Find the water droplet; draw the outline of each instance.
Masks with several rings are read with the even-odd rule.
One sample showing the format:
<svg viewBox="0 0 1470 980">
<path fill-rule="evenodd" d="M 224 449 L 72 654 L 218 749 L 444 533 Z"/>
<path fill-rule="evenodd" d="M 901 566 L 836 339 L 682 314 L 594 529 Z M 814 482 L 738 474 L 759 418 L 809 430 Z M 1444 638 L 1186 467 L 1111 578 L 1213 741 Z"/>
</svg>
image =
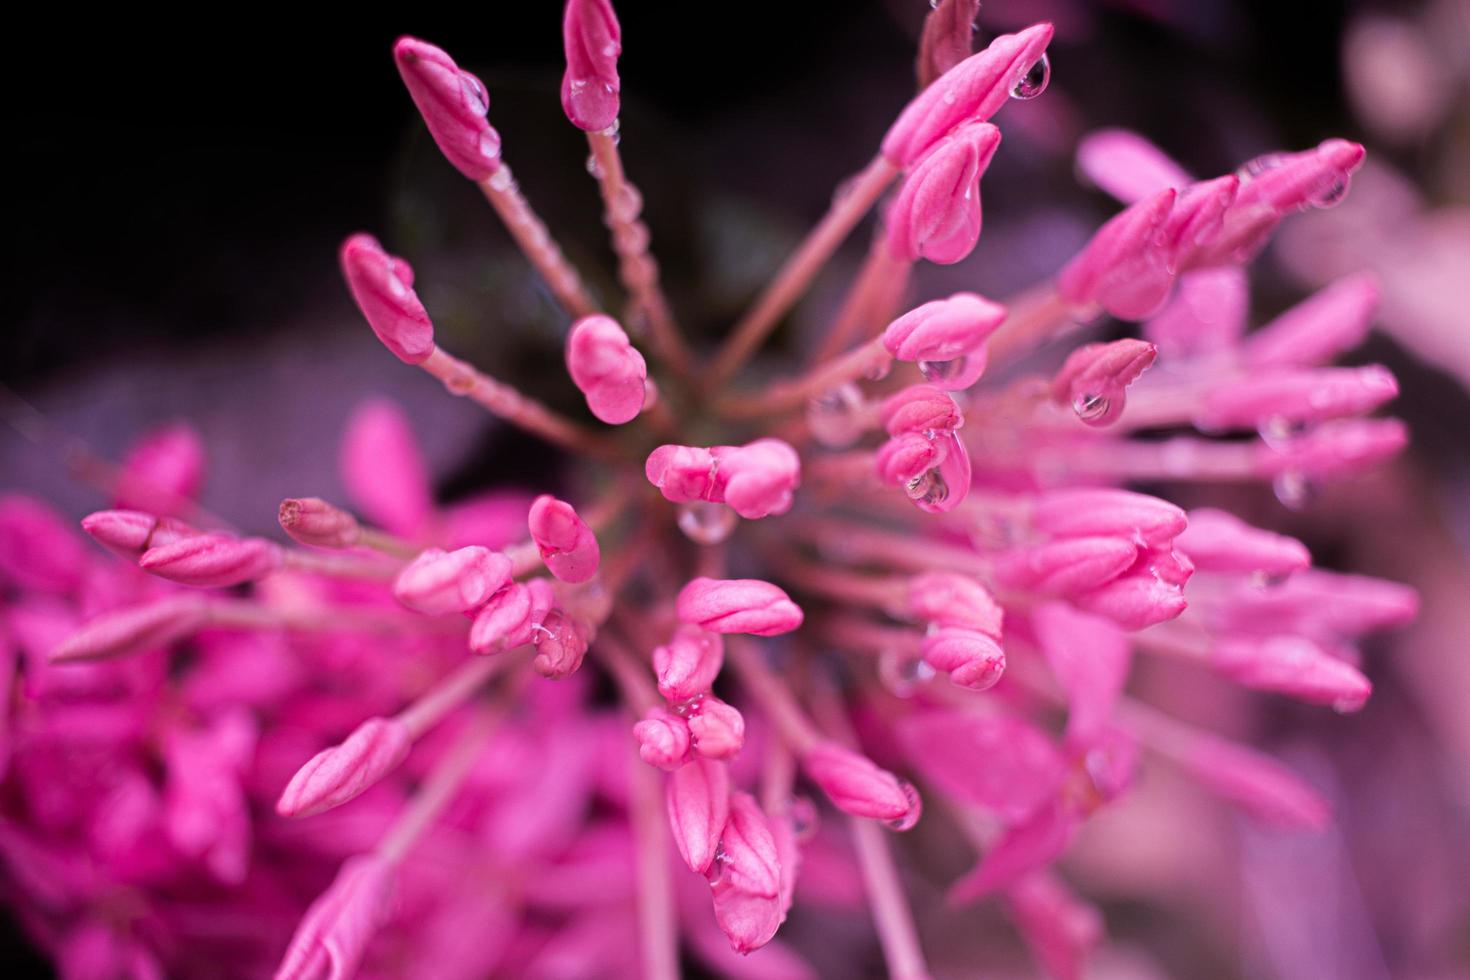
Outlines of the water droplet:
<svg viewBox="0 0 1470 980">
<path fill-rule="evenodd" d="M 1260 422 L 1257 429 L 1259 435 L 1263 442 L 1276 451 L 1284 451 L 1289 447 L 1296 436 L 1302 431 L 1303 427 L 1281 416 L 1272 416 Z"/>
<path fill-rule="evenodd" d="M 513 184 L 513 177 L 508 167 L 502 165 L 489 177 L 488 182 L 489 186 L 494 190 L 499 191 L 505 191 L 511 188 Z"/>
<path fill-rule="evenodd" d="M 706 878 L 710 886 L 715 887 L 727 877 L 728 869 L 731 859 L 721 840 L 718 846 L 714 857 L 706 871 Z"/>
<path fill-rule="evenodd" d="M 910 652 L 891 649 L 881 653 L 878 660 L 878 672 L 880 680 L 889 692 L 900 698 L 909 698 L 913 696 L 917 688 L 935 676 L 935 670 L 920 657 Z"/>
<path fill-rule="evenodd" d="M 724 505 L 702 501 L 684 503 L 679 507 L 677 522 L 680 529 L 688 538 L 698 544 L 711 545 L 724 541 L 735 528 L 738 518 L 734 511 Z"/>
<path fill-rule="evenodd" d="M 1276 476 L 1272 483 L 1273 492 L 1281 504 L 1291 510 L 1303 510 L 1315 497 L 1316 488 L 1306 475 L 1298 471 L 1286 471 Z"/>
<path fill-rule="evenodd" d="M 938 468 L 931 468 L 908 482 L 904 490 L 910 499 L 921 505 L 936 505 L 946 501 L 949 489 Z"/>
<path fill-rule="evenodd" d="M 918 367 L 922 375 L 929 381 L 937 384 L 958 377 L 963 371 L 966 366 L 967 357 L 963 356 L 951 360 L 935 361 L 922 360 L 918 362 Z"/>
<path fill-rule="evenodd" d="M 1081 421 L 1093 425 L 1107 415 L 1111 408 L 1111 403 L 1109 399 L 1099 394 L 1089 393 L 1080 393 L 1073 399 L 1072 406 L 1074 412 Z"/>
<path fill-rule="evenodd" d="M 1024 73 L 1018 78 L 1010 93 L 1011 97 L 1021 100 L 1027 100 L 1032 99 L 1042 94 L 1048 85 L 1050 76 L 1050 68 L 1048 56 L 1044 53 L 1038 60 L 1028 67 Z"/>
<path fill-rule="evenodd" d="M 861 434 L 863 427 L 860 415 L 865 403 L 860 391 L 855 384 L 847 383 L 809 400 L 807 411 L 807 422 L 814 438 L 823 445 L 832 448 L 842 448 L 853 444 Z"/>
<path fill-rule="evenodd" d="M 586 171 L 595 179 L 601 180 L 604 175 L 604 170 L 595 155 L 589 155 L 586 162 Z"/>
<path fill-rule="evenodd" d="M 1236 174 L 1242 184 L 1248 183 L 1264 172 L 1277 168 L 1285 162 L 1285 155 L 1278 153 L 1269 153 L 1251 159 L 1237 169 Z"/>
<path fill-rule="evenodd" d="M 501 141 L 498 133 L 492 129 L 488 129 L 481 134 L 478 141 L 477 148 L 482 158 L 488 161 L 498 160 L 501 152 Z"/>
<path fill-rule="evenodd" d="M 799 842 L 809 841 L 815 834 L 819 825 L 819 812 L 814 802 L 808 796 L 795 796 L 792 801 L 790 812 L 793 832 Z"/>
<path fill-rule="evenodd" d="M 1333 207 L 1342 201 L 1347 194 L 1348 184 L 1346 180 L 1334 177 L 1328 180 L 1309 197 L 1308 202 L 1311 206 L 1320 209 L 1325 209 Z"/>
<path fill-rule="evenodd" d="M 461 88 L 472 111 L 477 115 L 482 117 L 487 115 L 489 108 L 489 101 L 488 94 L 480 80 L 467 72 L 460 72 Z"/>
<path fill-rule="evenodd" d="M 904 814 L 892 820 L 886 821 L 884 825 L 887 829 L 898 832 L 907 831 L 916 825 L 922 814 L 922 801 L 915 787 L 907 781 L 902 781 L 900 786 L 909 802 L 909 808 Z"/>
</svg>

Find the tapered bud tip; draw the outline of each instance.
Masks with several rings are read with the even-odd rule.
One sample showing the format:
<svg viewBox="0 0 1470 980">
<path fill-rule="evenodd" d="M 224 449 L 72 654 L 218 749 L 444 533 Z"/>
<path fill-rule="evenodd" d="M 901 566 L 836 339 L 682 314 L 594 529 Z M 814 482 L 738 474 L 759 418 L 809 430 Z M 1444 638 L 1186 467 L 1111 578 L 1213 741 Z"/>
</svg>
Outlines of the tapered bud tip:
<svg viewBox="0 0 1470 980">
<path fill-rule="evenodd" d="M 719 840 L 727 822 L 729 811 L 730 783 L 725 763 L 696 757 L 672 773 L 667 783 L 666 800 L 670 831 L 681 856 L 694 873 L 706 874 L 717 854 Z"/>
<path fill-rule="evenodd" d="M 289 498 L 282 501 L 278 509 L 278 521 L 281 527 L 294 541 L 309 546 L 338 549 L 352 547 L 359 539 L 361 532 L 359 524 L 352 515 L 318 498 Z"/>
<path fill-rule="evenodd" d="M 411 747 L 412 737 L 404 723 L 392 718 L 372 718 L 362 723 L 343 743 L 321 751 L 298 770 L 280 797 L 275 810 L 282 816 L 299 818 L 317 814 L 344 804 L 373 786 L 402 762 Z"/>
<path fill-rule="evenodd" d="M 348 978 L 355 976 L 377 931 L 386 923 L 392 914 L 395 879 L 393 863 L 376 854 L 355 856 L 344 863 L 332 885 L 310 906 L 298 927 L 275 975 L 275 980 L 306 980 L 323 977 Z"/>
<path fill-rule="evenodd" d="M 168 544 L 152 547 L 141 556 L 138 563 L 141 568 L 168 580 L 196 587 L 227 587 L 259 579 L 281 567 L 283 560 L 281 549 L 272 542 L 257 538 L 237 538 L 220 534 L 201 534 L 182 538 Z"/>
<path fill-rule="evenodd" d="M 983 226 L 979 182 L 1000 140 L 1000 130 L 988 123 L 976 123 L 961 128 L 931 151 L 910 171 L 886 216 L 889 251 L 906 262 L 925 258 L 937 264 L 955 264 L 969 255 L 978 241 Z"/>
<path fill-rule="evenodd" d="M 1169 188 L 1179 189 L 1190 183 L 1191 177 L 1177 164 L 1152 143 L 1135 133 L 1120 129 L 1105 129 L 1089 134 L 1079 143 L 1076 155 L 1078 169 L 1097 186 L 1126 204 L 1131 204 Z"/>
<path fill-rule="evenodd" d="M 573 381 L 586 397 L 589 408 L 596 417 L 609 424 L 622 424 L 630 421 L 641 412 L 646 400 L 647 367 L 644 359 L 615 320 L 605 315 L 596 314 L 580 319 L 573 327 L 567 339 L 566 363 Z"/>
<path fill-rule="evenodd" d="M 897 359 L 917 363 L 928 381 L 936 387 L 945 390 L 958 390 L 968 387 L 981 377 L 986 364 L 985 341 L 1006 319 L 1006 308 L 974 293 L 958 293 L 946 299 L 926 303 L 896 319 L 885 329 L 882 340 L 885 349 Z"/>
<path fill-rule="evenodd" d="M 530 532 L 548 569 L 560 580 L 571 583 L 580 583 L 590 580 L 597 572 L 600 562 L 600 549 L 595 535 L 570 504 L 547 495 L 542 495 L 533 502 L 528 519 Z"/>
<path fill-rule="evenodd" d="M 471 546 L 451 552 L 428 548 L 399 573 L 394 585 L 394 595 L 407 607 L 429 615 L 441 615 L 472 610 L 482 606 L 511 581 L 512 563 L 505 555 L 480 546 Z"/>
<path fill-rule="evenodd" d="M 921 804 L 913 787 L 875 764 L 864 756 L 833 742 L 820 742 L 802 756 L 802 765 L 811 779 L 818 784 L 838 808 L 852 815 L 891 821 L 906 821 L 909 816 L 916 816 Z"/>
<path fill-rule="evenodd" d="M 198 630 L 208 622 L 208 607 L 204 597 L 194 594 L 172 596 L 143 606 L 106 613 L 88 622 L 54 649 L 48 659 L 56 663 L 105 659 L 164 646 Z"/>
<path fill-rule="evenodd" d="M 686 716 L 693 746 L 703 756 L 713 759 L 729 759 L 737 755 L 743 744 L 745 726 L 742 715 L 737 709 L 716 697 L 710 695 L 699 698 L 689 709 Z"/>
<path fill-rule="evenodd" d="M 561 89 L 562 106 L 570 121 L 581 129 L 591 132 L 606 130 L 616 122 L 620 106 L 620 82 L 617 70 L 617 60 L 621 50 L 620 26 L 609 0 L 568 0 L 563 21 L 564 44 L 567 66 Z"/>
<path fill-rule="evenodd" d="M 433 328 L 427 313 L 412 287 L 413 273 L 408 263 L 387 253 L 376 239 L 369 235 L 360 233 L 348 238 L 340 249 L 340 261 L 344 276 L 358 307 L 382 343 L 397 357 L 409 364 L 420 364 L 434 351 Z"/>
<path fill-rule="evenodd" d="M 1103 426 L 1113 423 L 1123 414 L 1127 388 L 1154 362 L 1158 350 L 1152 343 L 1130 338 L 1109 343 L 1085 345 L 1072 353 L 1054 378 L 1051 389 L 1053 400 L 1072 409 L 1080 420 L 1092 426 Z"/>
<path fill-rule="evenodd" d="M 756 579 L 719 580 L 701 577 L 691 581 L 680 591 L 676 604 L 677 615 L 681 621 L 715 633 L 743 633 L 761 636 L 772 636 L 790 632 L 798 628 L 804 619 L 802 611 L 783 590 L 771 583 Z"/>
<path fill-rule="evenodd" d="M 394 45 L 394 55 L 401 75 L 434 140 L 447 159 L 469 179 L 479 181 L 491 176 L 500 166 L 500 137 L 486 120 L 490 99 L 482 82 L 474 75 L 459 68 L 447 53 L 433 45 L 410 37 L 402 37 Z"/>
<path fill-rule="evenodd" d="M 634 727 L 634 736 L 639 745 L 640 758 L 648 764 L 671 772 L 683 765 L 690 747 L 690 732 L 688 722 L 662 707 L 651 709 Z"/>
<path fill-rule="evenodd" d="M 111 510 L 91 513 L 80 521 L 84 531 L 100 544 L 119 555 L 132 558 L 138 557 L 148 546 L 150 537 L 160 520 L 154 515 L 131 510 Z"/>
</svg>

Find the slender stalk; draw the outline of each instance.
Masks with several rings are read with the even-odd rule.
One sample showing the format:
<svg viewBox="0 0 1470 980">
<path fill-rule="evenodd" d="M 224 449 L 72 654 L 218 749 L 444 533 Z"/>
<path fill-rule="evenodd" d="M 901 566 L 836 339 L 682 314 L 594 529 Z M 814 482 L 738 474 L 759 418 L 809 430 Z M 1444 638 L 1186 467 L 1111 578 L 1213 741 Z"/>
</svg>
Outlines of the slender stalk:
<svg viewBox="0 0 1470 980">
<path fill-rule="evenodd" d="M 727 642 L 728 657 L 746 690 L 756 700 L 787 746 L 798 755 L 803 755 L 823 738 L 815 725 L 805 714 L 790 691 L 771 671 L 761 658 L 759 649 L 743 638 L 731 636 Z"/>
<path fill-rule="evenodd" d="M 643 976 L 652 980 L 675 980 L 680 974 L 678 963 L 678 934 L 676 925 L 668 842 L 659 774 L 650 766 L 642 763 L 635 746 L 629 754 L 631 793 L 629 814 L 635 840 L 637 866 L 638 910 Z"/>
<path fill-rule="evenodd" d="M 410 633 L 453 634 L 466 632 L 468 623 L 461 618 L 435 618 L 395 611 L 350 608 L 341 606 L 296 608 L 271 606 L 250 600 L 210 598 L 207 607 L 208 623 L 216 626 L 245 629 L 284 629 L 303 632 L 359 632 L 397 634 Z"/>
<path fill-rule="evenodd" d="M 283 568 L 335 578 L 374 581 L 392 580 L 405 564 L 402 560 L 383 560 L 358 555 L 288 549 L 283 549 Z"/>
<path fill-rule="evenodd" d="M 1069 308 L 1061 300 L 1049 282 L 1030 289 L 1007 303 L 1009 313 L 1007 319 L 989 339 L 987 346 L 990 362 L 997 365 L 1015 360 L 1045 343 L 1074 329 L 1080 325 Z"/>
<path fill-rule="evenodd" d="M 641 199 L 636 188 L 627 181 L 616 139 L 607 132 L 588 132 L 588 140 L 605 209 L 605 220 L 612 234 L 613 247 L 619 258 L 619 278 L 637 306 L 647 319 L 652 343 L 657 356 L 674 371 L 681 374 L 687 373 L 691 363 L 691 356 L 659 284 L 658 266 L 648 250 L 648 230 L 640 219 Z"/>
<path fill-rule="evenodd" d="M 464 731 L 430 772 L 416 795 L 378 844 L 377 852 L 386 862 L 398 864 L 454 798 L 491 733 L 501 719 L 502 711 L 483 710 L 470 721 Z"/>
<path fill-rule="evenodd" d="M 907 283 L 913 265 L 893 256 L 880 229 L 870 245 L 869 252 L 840 309 L 837 317 L 815 351 L 814 361 L 820 362 L 831 358 L 872 329 L 874 324 L 885 320 L 894 311 L 890 308 Z"/>
<path fill-rule="evenodd" d="M 713 389 L 721 386 L 746 362 L 783 316 L 800 297 L 843 240 L 900 172 L 880 154 L 874 158 L 854 180 L 850 190 L 834 202 L 827 212 L 758 298 L 754 306 L 736 325 L 711 364 L 706 378 Z"/>
<path fill-rule="evenodd" d="M 497 656 L 475 657 L 454 670 L 396 716 L 416 739 L 433 727 L 452 711 L 467 701 L 487 682 L 514 662 L 519 663 L 525 657 Z"/>
<path fill-rule="evenodd" d="M 752 396 L 733 396 L 718 402 L 717 409 L 731 418 L 747 418 L 799 408 L 809 399 L 888 367 L 893 359 L 879 340 L 875 339 L 845 354 L 819 364 L 802 377 L 772 384 L 763 393 Z"/>
<path fill-rule="evenodd" d="M 541 276 L 566 312 L 577 318 L 597 312 L 597 306 L 586 291 L 577 272 L 570 264 L 520 190 L 508 166 L 502 163 L 496 172 L 477 184 L 500 217 L 522 251 Z"/>
</svg>

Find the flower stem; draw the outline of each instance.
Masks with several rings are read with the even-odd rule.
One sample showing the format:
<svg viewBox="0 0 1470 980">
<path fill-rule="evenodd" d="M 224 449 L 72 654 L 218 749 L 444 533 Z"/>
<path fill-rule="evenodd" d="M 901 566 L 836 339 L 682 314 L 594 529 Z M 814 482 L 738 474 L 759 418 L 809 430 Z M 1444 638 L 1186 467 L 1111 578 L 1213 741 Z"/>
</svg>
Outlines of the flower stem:
<svg viewBox="0 0 1470 980">
<path fill-rule="evenodd" d="M 679 977 L 678 956 L 678 936 L 675 919 L 669 861 L 668 832 L 666 828 L 659 773 L 640 759 L 635 747 L 629 753 L 631 793 L 629 814 L 635 839 L 641 952 L 644 976 L 653 980 L 675 980 Z"/>
<path fill-rule="evenodd" d="M 497 171 L 477 184 L 498 214 L 524 254 L 541 276 L 566 312 L 577 318 L 597 312 L 597 306 L 586 291 L 579 276 L 521 192 L 508 167 L 502 162 Z"/>
<path fill-rule="evenodd" d="M 762 394 L 751 396 L 732 396 L 721 401 L 717 407 L 724 414 L 733 418 L 745 418 L 780 412 L 799 407 L 809 399 L 877 371 L 886 369 L 893 359 L 879 340 L 875 339 L 849 352 L 817 365 L 802 377 L 772 384 Z"/>
<path fill-rule="evenodd" d="M 486 709 L 479 712 L 430 772 L 418 792 L 379 843 L 376 850 L 380 857 L 392 864 L 400 863 L 408 852 L 456 795 L 494 727 L 499 723 L 503 711 Z"/>
</svg>

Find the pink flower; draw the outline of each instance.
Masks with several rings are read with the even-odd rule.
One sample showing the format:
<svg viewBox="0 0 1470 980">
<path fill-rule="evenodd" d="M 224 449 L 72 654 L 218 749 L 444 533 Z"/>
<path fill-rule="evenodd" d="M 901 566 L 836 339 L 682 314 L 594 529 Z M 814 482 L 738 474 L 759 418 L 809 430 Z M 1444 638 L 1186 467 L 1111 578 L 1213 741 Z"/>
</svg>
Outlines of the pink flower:
<svg viewBox="0 0 1470 980">
<path fill-rule="evenodd" d="M 985 340 L 1005 321 L 1006 309 L 974 293 L 958 293 L 946 299 L 923 304 L 889 324 L 883 335 L 884 348 L 898 360 L 917 362 L 928 380 L 937 388 L 952 390 L 967 388 L 978 380 L 986 367 Z"/>
<path fill-rule="evenodd" d="M 318 498 L 290 498 L 282 502 L 278 510 L 278 521 L 284 531 L 299 543 L 309 546 L 337 549 L 348 548 L 357 543 L 361 534 L 360 526 L 352 515 Z"/>
<path fill-rule="evenodd" d="M 380 341 L 398 358 L 408 364 L 419 364 L 426 360 L 435 349 L 432 323 L 413 289 L 414 274 L 407 262 L 388 254 L 372 235 L 358 234 L 347 239 L 341 247 L 340 258 L 342 270 L 355 301 Z"/>
<path fill-rule="evenodd" d="M 404 36 L 395 43 L 394 54 L 403 81 L 435 141 L 448 160 L 471 181 L 485 180 L 500 166 L 500 137 L 485 119 L 489 106 L 489 97 L 484 86 L 476 76 L 459 68 L 444 51 L 428 43 Z"/>
<path fill-rule="evenodd" d="M 469 641 L 471 649 L 478 653 L 487 654 L 515 648 L 533 642 L 536 628 L 549 613 L 555 602 L 550 586 L 543 579 L 535 579 L 527 583 L 511 583 L 494 594 L 479 611 L 472 626 Z"/>
<path fill-rule="evenodd" d="M 689 724 L 677 715 L 663 708 L 653 708 L 634 727 L 634 736 L 639 744 L 639 755 L 647 764 L 669 771 L 677 769 L 685 763 L 690 748 L 691 736 Z"/>
<path fill-rule="evenodd" d="M 697 698 L 688 708 L 685 715 L 693 748 L 700 754 L 708 758 L 726 760 L 734 757 L 740 750 L 744 743 L 745 724 L 740 711 L 711 694 Z"/>
<path fill-rule="evenodd" d="M 623 424 L 636 418 L 643 408 L 647 397 L 646 388 L 647 368 L 643 357 L 631 344 L 621 327 L 610 317 L 599 314 L 582 318 L 574 324 L 567 340 L 566 363 L 573 380 L 586 397 L 590 410 L 601 421 L 611 424 Z M 595 0 L 579 0 L 568 6 L 569 16 L 573 7 L 595 5 Z"/>
<path fill-rule="evenodd" d="M 723 661 L 723 641 L 718 633 L 709 633 L 695 626 L 680 626 L 667 644 L 654 648 L 651 655 L 660 694 L 672 702 L 683 701 L 707 692 L 720 672 Z"/>
<path fill-rule="evenodd" d="M 728 815 L 720 841 L 719 868 L 712 871 L 740 891 L 766 898 L 777 898 L 780 882 L 780 864 L 774 837 L 765 814 L 750 794 L 737 791 L 732 793 L 729 800 Z"/>
<path fill-rule="evenodd" d="M 405 606 L 430 615 L 440 615 L 477 609 L 510 582 L 512 564 L 504 555 L 479 546 L 472 546 L 449 552 L 435 548 L 427 549 L 397 575 L 393 588 L 394 594 Z"/>
<path fill-rule="evenodd" d="M 759 636 L 772 636 L 790 632 L 800 626 L 803 620 L 802 610 L 779 587 L 764 581 L 751 579 L 721 580 L 700 577 L 689 582 L 678 594 L 677 611 L 681 621 L 713 633 L 747 633 Z"/>
<path fill-rule="evenodd" d="M 1078 309 L 1100 307 L 1120 319 L 1136 320 L 1148 318 L 1162 307 L 1172 286 L 1171 256 L 1165 240 L 1167 223 L 1178 196 L 1173 189 L 1165 189 L 1129 207 L 1102 226 L 1086 246 L 1057 276 L 1057 290 L 1062 299 Z"/>
<path fill-rule="evenodd" d="M 560 580 L 573 583 L 585 582 L 596 575 L 600 559 L 600 551 L 596 537 L 570 504 L 547 495 L 542 495 L 533 502 L 529 517 L 530 532 L 548 569 Z"/>
<path fill-rule="evenodd" d="M 724 502 L 745 519 L 757 519 L 786 513 L 792 506 L 795 491 L 800 483 L 800 459 L 795 449 L 782 440 L 767 437 L 738 448 L 718 458 L 717 486 Z"/>
<path fill-rule="evenodd" d="M 561 89 L 561 99 L 564 112 L 575 125 L 588 132 L 608 129 L 617 119 L 619 108 L 619 79 L 617 71 L 617 58 L 621 49 L 621 31 L 609 0 L 570 0 L 566 5 L 563 29 L 567 66 Z"/>
</svg>

